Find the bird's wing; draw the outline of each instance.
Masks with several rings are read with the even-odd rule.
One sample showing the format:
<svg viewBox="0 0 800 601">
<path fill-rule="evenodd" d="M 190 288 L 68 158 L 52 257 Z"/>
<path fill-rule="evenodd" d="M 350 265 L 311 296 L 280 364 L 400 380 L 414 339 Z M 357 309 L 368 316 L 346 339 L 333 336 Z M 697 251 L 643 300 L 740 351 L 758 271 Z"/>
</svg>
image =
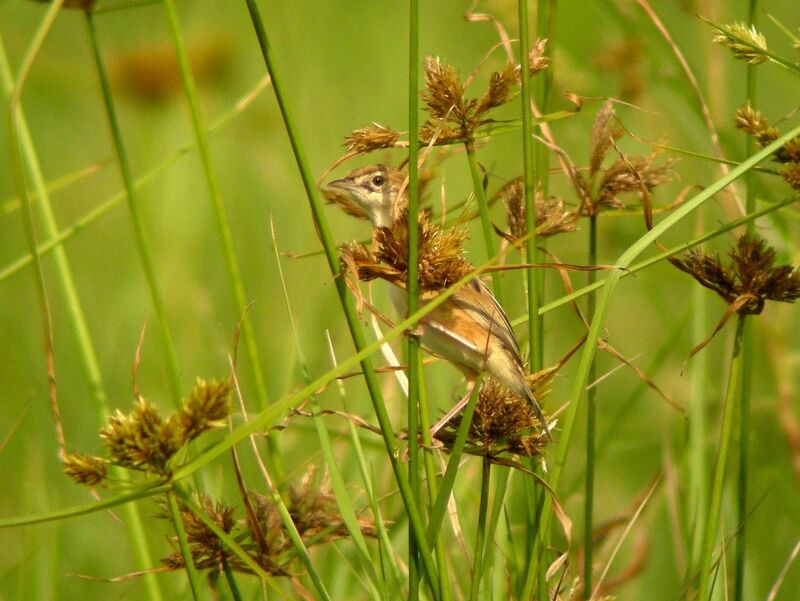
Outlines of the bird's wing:
<svg viewBox="0 0 800 601">
<path fill-rule="evenodd" d="M 452 297 L 452 301 L 460 308 L 469 314 L 469 316 L 484 328 L 498 338 L 502 344 L 514 357 L 518 364 L 522 366 L 521 353 L 513 329 L 503 309 L 487 286 L 480 279 L 475 278 L 462 288 Z"/>
</svg>

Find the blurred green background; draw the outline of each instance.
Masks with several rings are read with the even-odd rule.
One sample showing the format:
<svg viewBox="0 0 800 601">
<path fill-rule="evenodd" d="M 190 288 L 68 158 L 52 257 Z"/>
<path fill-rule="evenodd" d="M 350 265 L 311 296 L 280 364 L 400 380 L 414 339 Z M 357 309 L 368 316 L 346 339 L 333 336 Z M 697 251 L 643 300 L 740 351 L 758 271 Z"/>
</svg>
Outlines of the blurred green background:
<svg viewBox="0 0 800 601">
<path fill-rule="evenodd" d="M 233 233 L 271 400 L 282 397 L 302 384 L 273 252 L 269 221 L 273 221 L 279 250 L 313 256 L 281 259 L 304 353 L 315 377 L 332 367 L 324 335 L 329 331 L 340 359 L 353 351 L 271 88 L 267 89 L 211 136 L 211 153 Z M 314 174 L 320 176 L 343 152 L 343 136 L 374 121 L 403 131 L 407 125 L 407 9 L 401 2 L 363 1 L 345 2 L 267 2 L 261 9 Z M 633 2 L 563 1 L 556 10 L 551 110 L 570 109 L 564 91 L 591 98 L 621 97 L 632 105 L 616 108 L 623 124 L 639 139 L 714 155 L 694 94 L 668 45 L 639 7 Z M 683 536 L 679 522 L 685 495 L 686 418 L 644 387 L 633 371 L 621 368 L 603 381 L 598 390 L 599 430 L 596 518 L 598 524 L 625 514 L 662 469 L 667 475 L 624 548 L 616 567 L 626 564 L 639 542 L 648 548 L 642 572 L 617 591 L 620 599 L 678 599 L 682 596 Z M 140 189 L 140 202 L 176 347 L 185 392 L 197 377 L 224 377 L 238 320 L 198 154 L 192 150 Z M 36 60 L 21 101 L 47 182 L 81 174 L 51 193 L 58 224 L 66 229 L 122 189 L 82 14 L 64 9 Z M 49 407 L 42 318 L 30 265 L 0 278 L 0 516 L 31 514 L 88 502 L 91 498 L 62 473 Z M 769 306 L 755 326 L 756 363 L 752 412 L 752 469 L 746 599 L 764 599 L 800 535 L 799 449 L 791 447 L 790 428 L 797 425 L 798 321 L 794 306 Z M 171 407 L 164 359 L 125 201 L 64 243 L 112 407 L 130 408 L 133 398 L 132 367 L 141 329 L 147 323 L 137 381 L 144 395 L 167 411 Z M 155 3 L 95 16 L 135 176 L 143 176 L 194 139 L 162 5 Z M 134 564 L 124 526 L 108 513 L 0 532 L 0 599 L 144 598 L 139 580 L 103 585 L 76 576 L 112 577 L 148 567 Z M 683 408 L 692 404 L 690 375 L 680 373 L 689 351 L 698 342 L 691 328 L 693 282 L 665 263 L 623 282 L 606 323 L 610 343 L 644 370 Z M 228 0 L 179 1 L 178 6 L 207 122 L 226 114 L 264 77 L 264 67 L 244 3 Z M 695 14 L 723 23 L 746 18 L 747 2 L 656 1 L 652 4 L 694 71 L 729 159 L 744 157 L 744 135 L 731 127 L 733 112 L 745 98 L 744 65 L 711 43 L 712 31 Z M 49 254 L 43 260 L 52 315 L 57 388 L 68 449 L 101 452 L 92 395 Z M 490 22 L 468 23 L 463 17 L 470 1 L 421 2 L 421 55 L 441 56 L 466 76 L 499 40 Z M 0 271 L 28 252 L 12 175 L 5 93 L 0 128 Z M 46 7 L 24 0 L 0 0 L 0 37 L 14 73 Z M 797 107 L 797 79 L 767 64 L 759 70 L 757 107 L 775 121 Z M 502 135 L 480 148 L 477 156 L 488 173 L 490 193 L 521 172 L 519 135 Z M 321 460 L 311 422 L 296 417 L 279 441 L 290 479 Z M 640 215 L 608 213 L 600 218 L 600 263 L 610 263 L 645 231 Z M 586 165 L 592 122 L 600 103 L 587 102 L 579 114 L 552 124 L 556 139 L 578 165 Z M 722 173 L 713 161 L 684 156 L 677 165 L 678 179 L 655 194 L 654 202 L 666 206 L 686 187 L 708 185 Z M 554 362 L 581 337 L 582 325 L 567 306 L 546 316 L 545 362 Z M 709 424 L 718 423 L 732 328 L 725 328 L 703 353 L 711 368 Z M 429 202 L 438 208 L 440 181 L 451 204 L 462 200 L 471 189 L 465 156 L 454 150 L 441 167 Z M 582 512 L 583 436 L 578 431 L 560 496 L 579 533 Z M 796 211 L 759 222 L 760 232 L 776 246 L 781 262 L 798 262 Z M 701 220 L 673 230 L 665 244 L 675 244 L 736 214 L 730 194 L 704 206 Z M 426 371 L 429 395 L 442 410 L 455 398 L 460 375 L 438 363 Z M 563 262 L 586 262 L 586 232 L 579 231 L 554 238 L 547 247 Z M 337 241 L 368 237 L 368 227 L 331 207 L 326 211 Z M 335 551 L 317 554 L 338 598 L 359 596 L 338 569 Z M 235 490 L 226 460 L 207 473 L 208 490 L 235 502 Z M 346 410 L 372 419 L 371 407 L 360 380 L 346 381 Z M 510 273 L 504 277 L 508 312 L 513 319 L 525 313 L 520 275 Z M 499 0 L 479 3 L 515 35 L 516 1 Z M 760 3 L 795 33 L 800 23 L 795 0 Z M 764 31 L 777 52 L 798 57 L 783 33 L 760 11 Z M 757 177 L 759 197 L 769 202 L 785 197 L 789 189 L 775 177 Z M 392 484 L 377 436 L 363 436 L 374 452 L 376 477 L 388 492 Z M 551 410 L 563 403 L 575 365 L 564 367 L 547 402 Z M 246 402 L 257 411 L 251 369 L 241 348 L 239 373 Z M 405 408 L 390 376 L 384 376 L 395 424 L 404 425 Z M 155 555 L 167 554 L 165 523 L 148 520 Z M 482 91 L 488 72 L 503 66 L 502 50 L 495 50 L 476 79 L 474 96 Z M 800 568 L 791 568 L 778 599 L 794 599 L 800 587 Z M 478 223 L 473 223 L 470 257 L 478 263 L 486 258 Z M 561 174 L 553 176 L 553 190 L 571 203 L 578 201 Z M 709 332 L 726 306 L 708 291 Z M 547 301 L 565 293 L 557 275 L 547 274 Z M 343 408 L 335 386 L 320 395 L 323 407 Z M 182 575 L 164 575 L 165 586 L 186 595 Z M 345 469 L 352 468 L 346 439 L 336 444 Z M 47 241 L 36 202 L 33 207 L 39 243 Z M 369 156 L 336 169 L 334 176 L 377 159 Z M 619 362 L 601 355 L 599 373 L 615 369 Z M 645 154 L 648 146 L 626 139 L 624 149 Z M 456 484 L 460 495 L 474 495 L 466 476 Z M 399 163 L 403 151 L 391 151 L 376 158 Z M 717 434 L 713 426 L 707 447 L 712 460 Z M 331 430 L 345 432 L 342 420 L 329 419 Z M 725 250 L 731 238 L 721 237 L 711 247 Z M 154 503 L 143 502 L 145 516 L 156 512 Z M 498 206 L 492 217 L 505 223 Z"/>
</svg>

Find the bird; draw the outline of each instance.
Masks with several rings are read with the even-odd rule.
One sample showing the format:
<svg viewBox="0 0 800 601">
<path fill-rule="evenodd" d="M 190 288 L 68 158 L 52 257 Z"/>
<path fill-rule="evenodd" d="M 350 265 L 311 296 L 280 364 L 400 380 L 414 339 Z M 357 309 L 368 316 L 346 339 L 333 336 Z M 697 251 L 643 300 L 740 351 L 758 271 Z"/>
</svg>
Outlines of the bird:
<svg viewBox="0 0 800 601">
<path fill-rule="evenodd" d="M 429 352 L 446 360 L 462 371 L 467 381 L 467 393 L 430 429 L 433 436 L 454 416 L 462 410 L 469 400 L 479 374 L 485 372 L 528 401 L 548 438 L 552 440 L 552 435 L 539 404 L 526 380 L 526 374 L 516 336 L 506 314 L 491 291 L 480 278 L 474 277 L 445 301 L 421 318 L 414 334 L 418 336 L 422 347 Z M 375 228 L 391 227 L 407 207 L 408 197 L 404 190 L 407 179 L 403 171 L 384 164 L 375 164 L 356 169 L 343 178 L 330 181 L 327 185 L 342 192 L 365 213 Z M 406 290 L 392 283 L 389 296 L 399 314 L 405 315 L 407 308 Z M 423 306 L 438 295 L 441 291 L 421 291 L 420 302 Z"/>
</svg>

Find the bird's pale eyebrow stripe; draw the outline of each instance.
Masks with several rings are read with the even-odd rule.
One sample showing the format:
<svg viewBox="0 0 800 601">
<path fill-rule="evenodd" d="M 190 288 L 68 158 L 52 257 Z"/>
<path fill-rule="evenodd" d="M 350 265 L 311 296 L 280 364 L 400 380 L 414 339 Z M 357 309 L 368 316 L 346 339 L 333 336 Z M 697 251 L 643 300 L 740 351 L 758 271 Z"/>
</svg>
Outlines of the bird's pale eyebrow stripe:
<svg viewBox="0 0 800 601">
<path fill-rule="evenodd" d="M 388 171 L 385 165 L 381 164 L 379 167 L 379 171 L 380 175 L 384 178 L 384 183 L 382 187 L 383 196 L 382 200 L 383 206 L 388 206 L 392 200 L 393 192 L 390 180 Z"/>
</svg>

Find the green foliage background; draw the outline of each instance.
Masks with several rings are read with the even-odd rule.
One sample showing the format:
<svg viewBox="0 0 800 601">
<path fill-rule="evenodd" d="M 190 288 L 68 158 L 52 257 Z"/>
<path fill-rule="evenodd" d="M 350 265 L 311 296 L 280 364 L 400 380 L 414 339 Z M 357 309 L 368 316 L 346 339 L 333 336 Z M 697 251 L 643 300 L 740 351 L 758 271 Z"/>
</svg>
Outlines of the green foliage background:
<svg viewBox="0 0 800 601">
<path fill-rule="evenodd" d="M 340 359 L 353 352 L 272 91 L 266 87 L 254 102 L 211 136 L 213 162 L 230 220 L 271 399 L 281 398 L 302 384 L 272 247 L 270 219 L 281 251 L 313 256 L 282 259 L 303 349 L 314 377 L 332 367 L 324 336 L 329 330 Z M 374 121 L 403 130 L 407 122 L 407 7 L 381 0 L 348 2 L 270 2 L 263 5 L 264 18 L 313 171 L 318 177 L 342 152 L 343 136 Z M 599 439 L 595 520 L 599 524 L 629 512 L 660 470 L 666 476 L 623 548 L 617 568 L 630 560 L 637 545 L 648 546 L 644 569 L 617 591 L 620 599 L 678 599 L 683 593 L 687 421 L 626 369 L 612 372 L 598 387 Z M 185 393 L 197 377 L 225 377 L 239 315 L 232 297 L 197 154 L 193 150 L 141 189 L 140 201 L 177 350 Z M 624 43 L 638 43 L 641 54 L 632 62 L 642 93 L 616 109 L 624 126 L 639 138 L 707 155 L 715 154 L 693 93 L 669 46 L 634 2 L 558 2 L 551 110 L 573 108 L 562 96 L 567 91 L 591 98 L 620 97 L 621 69 L 603 70 L 598 62 Z M 64 229 L 122 189 L 82 14 L 64 9 L 35 63 L 21 100 L 48 183 L 91 167 L 91 171 L 51 194 L 59 225 Z M 800 383 L 796 307 L 770 305 L 754 326 L 750 507 L 746 599 L 764 599 L 800 535 L 799 449 L 790 447 L 785 423 L 797 425 L 796 401 Z M 42 319 L 30 266 L 0 279 L 0 517 L 34 514 L 90 501 L 87 493 L 62 474 L 49 408 Z M 171 407 L 165 361 L 124 201 L 64 243 L 112 406 L 128 410 L 133 400 L 132 366 L 140 332 L 147 321 L 137 382 L 145 396 L 167 410 Z M 135 176 L 142 176 L 193 139 L 162 8 L 157 2 L 95 17 Z M 125 526 L 109 513 L 0 531 L 0 599 L 143 598 L 140 580 L 103 585 L 77 576 L 113 577 L 149 567 L 134 564 Z M 606 325 L 610 343 L 647 372 L 682 407 L 690 406 L 693 359 L 680 374 L 689 350 L 711 331 L 726 307 L 710 291 L 697 297 L 691 279 L 663 263 L 625 280 L 616 293 Z M 244 2 L 182 0 L 178 5 L 208 123 L 228 112 L 265 74 Z M 744 159 L 745 136 L 731 127 L 734 110 L 745 99 L 745 65 L 711 42 L 712 31 L 694 12 L 721 24 L 746 18 L 746 2 L 652 2 L 697 77 L 728 159 Z M 51 309 L 58 394 L 68 449 L 100 453 L 96 412 L 49 254 L 44 259 Z M 467 75 L 498 40 L 491 24 L 465 22 L 468 1 L 421 2 L 421 54 L 439 56 Z M 11 170 L 6 117 L 0 124 L 0 271 L 27 253 Z M 709 428 L 707 461 L 713 461 L 733 327 L 728 327 L 704 351 Z M 0 37 L 14 71 L 46 7 L 21 0 L 0 0 Z M 277 440 L 290 480 L 298 480 L 310 465 L 322 462 L 311 420 L 295 417 Z M 759 68 L 757 107 L 775 121 L 797 107 L 797 78 L 772 65 Z M 640 215 L 632 211 L 601 215 L 598 263 L 609 263 L 645 232 Z M 490 193 L 521 172 L 519 135 L 499 135 L 478 152 L 487 173 Z M 579 114 L 552 124 L 556 138 L 577 164 L 587 164 L 592 121 L 600 103 L 587 102 Z M 685 155 L 677 165 L 678 179 L 654 195 L 656 205 L 670 204 L 686 186 L 707 186 L 721 175 L 717 162 Z M 797 210 L 791 208 L 759 222 L 759 231 L 777 248 L 780 262 L 799 262 Z M 545 362 L 551 364 L 580 338 L 582 326 L 567 306 L 545 317 Z M 559 495 L 574 523 L 579 547 L 584 463 L 581 431 L 577 433 Z M 363 598 L 356 578 L 341 566 L 348 544 L 313 555 L 335 598 Z M 738 214 L 729 194 L 703 207 L 702 221 L 687 220 L 662 242 L 675 245 Z M 354 377 L 346 381 L 346 408 L 333 385 L 320 395 L 321 405 L 373 418 L 363 384 Z M 455 398 L 460 375 L 445 364 L 425 369 L 429 397 L 442 410 Z M 465 155 L 455 152 L 440 169 L 449 203 L 463 199 L 471 189 Z M 227 458 L 204 470 L 204 489 L 235 504 L 236 490 Z M 556 237 L 547 247 L 564 262 L 584 263 L 586 254 L 585 230 Z M 391 494 L 394 485 L 377 436 L 363 435 L 379 492 Z M 341 466 L 356 490 L 359 480 L 342 419 L 328 418 Z M 455 487 L 465 509 L 477 507 L 478 460 L 467 460 Z M 330 207 L 327 212 L 337 241 L 368 237 L 368 228 Z M 794 0 L 763 2 L 762 7 L 796 33 L 800 24 Z M 505 275 L 508 314 L 514 319 L 525 314 L 521 275 Z M 771 203 L 789 194 L 788 186 L 772 175 L 756 176 L 758 199 Z M 480 3 L 515 35 L 516 2 L 499 0 Z M 564 367 L 546 403 L 550 411 L 566 399 L 575 362 Z M 166 555 L 168 522 L 147 519 L 153 552 Z M 246 402 L 257 411 L 251 369 L 241 348 L 239 376 Z M 395 425 L 404 425 L 405 408 L 390 376 L 383 376 Z M 149 98 L 133 87 L 131 71 L 146 79 L 164 77 L 164 92 Z M 797 58 L 784 34 L 759 12 L 769 43 Z M 709 314 L 708 329 L 698 340 L 690 319 L 700 297 Z M 800 569 L 791 567 L 778 599 L 793 599 L 800 588 Z M 469 256 L 478 263 L 486 259 L 478 224 L 473 222 Z M 478 94 L 489 71 L 503 66 L 502 51 L 494 51 L 474 84 Z M 183 574 L 162 575 L 167 590 L 187 596 Z M 564 294 L 557 275 L 547 274 L 546 301 Z M 551 185 L 570 202 L 578 201 L 560 173 Z M 619 362 L 600 354 L 599 373 L 611 372 Z M 402 504 L 392 495 L 384 503 L 392 520 Z M 626 139 L 624 149 L 646 153 L 647 147 Z M 519 484 L 512 489 L 511 511 L 525 489 Z M 724 236 L 710 247 L 725 250 L 731 238 Z M 157 506 L 145 500 L 142 513 L 152 515 Z M 379 155 L 397 163 L 401 150 Z M 439 207 L 439 188 L 435 185 L 430 204 Z M 501 226 L 505 219 L 496 206 L 493 218 Z M 728 518 L 723 531 L 730 536 L 735 523 Z M 404 523 L 392 531 L 402 540 Z M 460 515 L 471 529 L 473 516 Z"/>
</svg>

